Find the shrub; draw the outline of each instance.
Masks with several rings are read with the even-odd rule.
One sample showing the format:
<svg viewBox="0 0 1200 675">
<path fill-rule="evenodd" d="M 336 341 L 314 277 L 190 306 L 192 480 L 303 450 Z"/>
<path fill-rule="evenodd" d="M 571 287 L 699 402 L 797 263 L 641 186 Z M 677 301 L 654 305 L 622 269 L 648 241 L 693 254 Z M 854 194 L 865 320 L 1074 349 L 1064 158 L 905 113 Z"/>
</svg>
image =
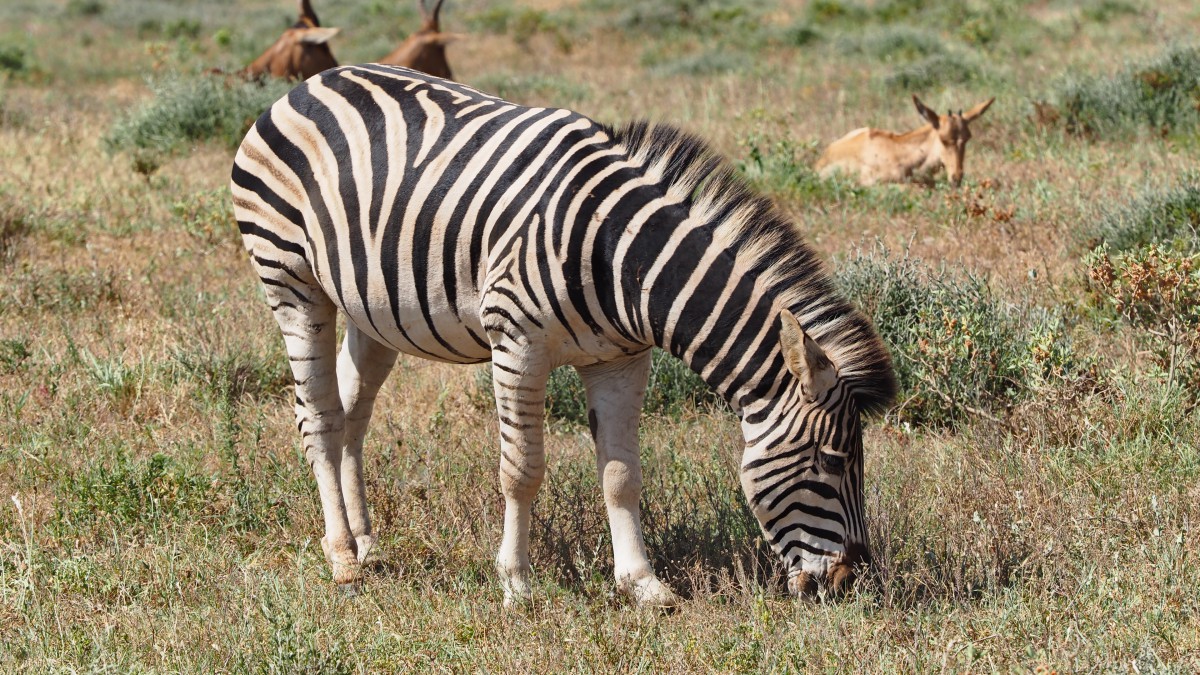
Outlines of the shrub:
<svg viewBox="0 0 1200 675">
<path fill-rule="evenodd" d="M 721 50 L 705 51 L 668 60 L 654 66 L 651 70 L 657 75 L 670 77 L 679 75 L 692 76 L 712 75 L 733 72 L 745 72 L 753 66 L 753 60 L 746 54 Z"/>
<path fill-rule="evenodd" d="M 77 16 L 97 16 L 103 13 L 105 9 L 104 3 L 99 0 L 68 0 L 65 10 L 67 14 Z"/>
<path fill-rule="evenodd" d="M 276 81 L 261 83 L 229 82 L 225 77 L 205 76 L 189 77 L 177 76 L 150 83 L 153 99 L 116 123 L 104 140 L 110 152 L 123 151 L 131 153 L 135 164 L 147 164 L 148 171 L 153 171 L 162 158 L 181 151 L 196 143 L 212 140 L 231 148 L 235 147 L 260 114 L 291 88 L 291 83 Z"/>
<path fill-rule="evenodd" d="M 22 46 L 14 44 L 0 44 L 0 74 L 7 74 L 11 76 L 19 76 L 29 74 L 33 69 L 33 62 L 26 49 Z"/>
<path fill-rule="evenodd" d="M 878 29 L 868 32 L 859 37 L 845 41 L 841 46 L 843 52 L 850 54 L 862 54 L 879 59 L 903 59 L 908 60 L 943 53 L 945 49 L 945 39 L 935 32 L 908 25 L 898 25 Z"/>
<path fill-rule="evenodd" d="M 1195 400 L 1200 389 L 1200 253 L 1186 254 L 1151 244 L 1121 253 L 1113 253 L 1105 246 L 1098 247 L 1085 258 L 1091 290 L 1097 300 L 1110 306 L 1122 317 L 1143 331 L 1150 344 L 1154 361 L 1164 372 L 1169 386 L 1181 386 Z"/>
<path fill-rule="evenodd" d="M 662 350 L 655 348 L 652 355 L 648 385 L 643 406 L 643 414 L 677 417 L 686 411 L 706 406 L 723 405 L 717 394 L 696 374 L 681 361 Z M 585 426 L 588 422 L 588 410 L 585 390 L 582 381 L 573 367 L 562 367 L 552 371 L 547 384 L 546 410 L 549 418 Z M 477 402 L 491 401 L 492 396 L 491 369 L 481 369 L 476 380 Z"/>
<path fill-rule="evenodd" d="M 528 104 L 534 101 L 539 101 L 558 106 L 572 105 L 587 98 L 591 93 L 589 86 L 561 77 L 549 75 L 492 74 L 477 78 L 473 85 L 484 91 L 517 103 Z"/>
<path fill-rule="evenodd" d="M 899 68 L 885 78 L 885 83 L 888 87 L 906 92 L 927 90 L 976 81 L 982 77 L 982 71 L 972 60 L 960 55 L 936 54 Z"/>
<path fill-rule="evenodd" d="M 871 253 L 858 252 L 835 268 L 838 284 L 871 318 L 891 350 L 901 390 L 894 414 L 899 421 L 916 425 L 951 426 L 973 415 L 993 419 L 996 414 L 1037 391 L 1044 383 L 1071 376 L 1078 367 L 1059 316 L 1039 308 L 1009 304 L 998 298 L 986 280 L 965 271 L 931 267 L 909 256 L 893 257 L 883 248 Z"/>
<path fill-rule="evenodd" d="M 1164 134 L 1176 131 L 1195 129 L 1200 121 L 1200 46 L 1174 47 L 1156 58 L 1141 64 L 1131 64 L 1115 75 L 1072 78 L 1059 83 L 1057 98 L 1061 116 L 1070 132 L 1093 137 L 1149 130 Z"/>
<path fill-rule="evenodd" d="M 1091 233 L 1090 249 L 1102 244 L 1117 252 L 1141 249 L 1154 244 L 1185 253 L 1200 253 L 1200 181 L 1193 175 L 1189 181 L 1178 187 L 1142 195 L 1132 202 L 1109 212 Z"/>
</svg>

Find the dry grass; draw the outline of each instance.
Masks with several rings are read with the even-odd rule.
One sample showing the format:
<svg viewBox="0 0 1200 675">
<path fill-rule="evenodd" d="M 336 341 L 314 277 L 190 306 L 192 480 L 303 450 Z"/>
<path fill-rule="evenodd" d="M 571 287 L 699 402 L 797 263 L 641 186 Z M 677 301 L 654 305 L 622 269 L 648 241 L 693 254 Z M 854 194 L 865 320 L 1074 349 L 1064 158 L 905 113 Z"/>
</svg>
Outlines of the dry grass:
<svg viewBox="0 0 1200 675">
<path fill-rule="evenodd" d="M 1138 333 L 1086 302 L 1079 242 L 1100 214 L 1195 167 L 1198 147 L 1185 137 L 1080 140 L 1028 120 L 1048 81 L 1067 72 L 1108 74 L 1200 29 L 1200 15 L 1190 2 L 1165 2 L 1107 14 L 1062 2 L 1019 4 L 998 20 L 971 1 L 974 24 L 923 27 L 976 54 L 988 79 L 920 93 L 940 108 L 998 96 L 968 150 L 966 190 L 879 188 L 854 193 L 777 191 L 772 195 L 834 261 L 875 238 L 930 261 L 949 261 L 988 276 L 998 295 L 1059 310 L 1081 353 L 1098 355 L 1096 379 L 1050 386 L 993 421 L 972 418 L 953 432 L 875 424 L 868 429 L 868 505 L 877 565 L 852 598 L 838 604 L 789 601 L 736 488 L 738 425 L 722 413 L 647 420 L 644 428 L 647 528 L 657 568 L 691 599 L 673 616 L 641 612 L 612 597 L 607 537 L 586 431 L 559 425 L 549 437 L 550 481 L 536 508 L 534 606 L 504 613 L 492 565 L 503 510 L 495 479 L 495 421 L 476 395 L 472 371 L 405 358 L 382 393 L 368 448 L 369 489 L 383 544 L 365 595 L 350 602 L 333 592 L 318 544 L 320 509 L 295 436 L 281 344 L 233 229 L 224 230 L 209 201 L 225 185 L 230 155 L 221 145 L 200 145 L 144 177 L 104 151 L 100 138 L 145 95 L 144 74 L 236 63 L 291 10 L 265 1 L 232 5 L 102 1 L 102 12 L 22 1 L 0 8 L 0 18 L 27 35 L 34 73 L 0 82 L 0 553 L 0 671 L 565 671 L 728 672 L 1118 670 L 1190 672 L 1200 667 L 1200 545 L 1200 426 L 1181 392 L 1164 387 Z M 799 25 L 809 14 L 801 0 L 680 2 L 703 21 L 645 32 L 621 22 L 630 5 L 615 0 L 545 1 L 529 5 L 546 19 L 522 36 L 486 32 L 481 16 L 513 4 L 467 0 L 447 6 L 445 25 L 474 33 L 449 51 L 464 82 L 507 82 L 522 103 L 571 105 L 607 122 L 642 116 L 677 122 L 744 162 L 753 138 L 766 147 L 788 139 L 798 167 L 819 144 L 863 124 L 902 130 L 918 121 L 906 98 L 885 86 L 896 64 L 836 47 L 853 27 L 821 23 L 816 41 L 792 47 L 769 27 Z M 344 61 L 366 59 L 404 31 L 412 13 L 361 2 L 329 3 L 321 18 L 344 29 L 333 49 Z M 703 73 L 711 50 L 737 52 L 738 71 Z M 171 21 L 197 21 L 196 37 L 166 37 Z M 991 43 L 973 45 L 988 20 L 999 33 Z M 693 75 L 657 69 L 686 57 Z M 160 24 L 139 38 L 133 14 Z M 223 28 L 233 35 L 229 48 L 212 39 Z"/>
</svg>

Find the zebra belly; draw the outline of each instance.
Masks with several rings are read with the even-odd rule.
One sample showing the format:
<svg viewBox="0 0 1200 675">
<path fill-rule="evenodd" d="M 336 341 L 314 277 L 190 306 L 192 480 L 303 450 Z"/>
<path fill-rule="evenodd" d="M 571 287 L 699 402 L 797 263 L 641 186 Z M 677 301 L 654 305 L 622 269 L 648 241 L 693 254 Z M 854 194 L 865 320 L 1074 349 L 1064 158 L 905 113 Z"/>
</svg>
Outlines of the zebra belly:
<svg viewBox="0 0 1200 675">
<path fill-rule="evenodd" d="M 453 363 L 477 363 L 491 360 L 491 351 L 477 315 L 460 316 L 459 312 L 445 303 L 429 302 L 423 308 L 419 302 L 401 302 L 394 308 L 388 294 L 369 293 L 365 302 L 353 302 L 348 297 L 344 302 L 335 300 L 348 320 L 367 336 L 402 353 L 432 360 Z"/>
</svg>

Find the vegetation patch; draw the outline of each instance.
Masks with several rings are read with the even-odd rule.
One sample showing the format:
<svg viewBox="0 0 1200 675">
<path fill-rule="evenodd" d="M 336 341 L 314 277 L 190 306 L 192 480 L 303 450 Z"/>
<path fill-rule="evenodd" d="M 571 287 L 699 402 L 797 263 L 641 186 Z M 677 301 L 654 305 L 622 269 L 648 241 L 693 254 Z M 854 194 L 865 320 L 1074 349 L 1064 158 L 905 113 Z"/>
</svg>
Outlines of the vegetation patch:
<svg viewBox="0 0 1200 675">
<path fill-rule="evenodd" d="M 1142 330 L 1150 345 L 1154 363 L 1161 369 L 1169 386 L 1182 388 L 1194 402 L 1199 399 L 1200 387 L 1200 252 L 1183 253 L 1154 244 L 1112 254 L 1104 245 L 1091 252 L 1085 259 L 1093 297 L 1099 302 L 1109 306 L 1134 326 Z"/>
<path fill-rule="evenodd" d="M 961 55 L 934 54 L 910 64 L 900 67 L 884 78 L 885 85 L 892 89 L 904 92 L 937 90 L 953 85 L 964 84 L 982 79 L 983 71 L 972 59 Z"/>
<path fill-rule="evenodd" d="M 262 83 L 247 83 L 231 78 L 204 75 L 200 76 L 174 76 L 150 82 L 153 97 L 149 102 L 117 122 L 104 139 L 107 148 L 112 152 L 123 151 L 131 154 L 136 169 L 143 173 L 152 173 L 166 157 L 187 149 L 198 143 L 212 141 L 229 148 L 235 148 L 258 116 L 290 89 L 293 83 L 278 81 Z"/>
<path fill-rule="evenodd" d="M 208 477 L 193 472 L 166 454 L 156 453 L 143 460 L 134 459 L 125 448 L 118 448 L 108 460 L 91 462 L 81 471 L 63 476 L 59 482 L 59 498 L 56 502 L 53 526 L 61 532 L 85 532 L 98 525 L 129 525 L 153 528 L 188 519 L 206 504 L 211 481 Z"/>
<path fill-rule="evenodd" d="M 1110 252 L 1142 251 L 1152 244 L 1183 253 L 1200 253 L 1200 176 L 1190 176 L 1186 182 L 1175 188 L 1149 191 L 1127 204 L 1113 210 L 1103 217 L 1090 235 L 1089 249 L 1104 244 Z"/>
<path fill-rule="evenodd" d="M 110 270 L 43 270 L 23 267 L 20 271 L 9 272 L 11 281 L 0 286 L 0 311 L 27 312 L 77 312 L 120 302 L 120 294 L 115 273 Z"/>
<path fill-rule="evenodd" d="M 186 232 L 201 243 L 209 247 L 224 245 L 240 246 L 241 239 L 233 213 L 228 189 L 220 188 L 212 190 L 200 191 L 176 202 L 172 207 L 172 213 L 178 218 Z"/>
<path fill-rule="evenodd" d="M 0 266 L 10 263 L 15 256 L 16 248 L 20 240 L 28 234 L 31 228 L 26 210 L 16 199 L 6 193 L 0 193 Z"/>
<path fill-rule="evenodd" d="M 518 104 L 531 104 L 536 101 L 551 102 L 557 106 L 569 106 L 586 99 L 592 94 L 588 85 L 553 75 L 527 75 L 506 73 L 481 76 L 472 84 L 477 88 Z"/>
<path fill-rule="evenodd" d="M 860 186 L 854 179 L 838 173 L 824 179 L 812 168 L 819 155 L 820 147 L 816 142 L 800 143 L 786 136 L 774 139 L 753 135 L 742 141 L 747 150 L 747 156 L 735 165 L 740 174 L 757 189 L 765 193 L 805 203 L 841 202 L 853 200 L 857 203 L 875 206 L 889 213 L 905 213 L 915 208 L 916 201 L 911 192 L 899 186 L 886 185 L 871 187 Z"/>
<path fill-rule="evenodd" d="M 893 60 L 910 60 L 946 52 L 946 39 L 937 33 L 923 28 L 902 24 L 874 29 L 859 36 L 844 38 L 840 44 L 841 52 L 848 54 L 862 54 L 876 59 Z"/>
<path fill-rule="evenodd" d="M 882 248 L 872 252 L 860 252 L 836 265 L 836 277 L 841 288 L 870 317 L 891 350 L 900 385 L 898 404 L 893 414 L 899 422 L 940 427 L 953 426 L 972 417 L 993 418 L 1050 383 L 1072 376 L 1081 366 L 1067 338 L 1062 319 L 1052 311 L 1007 303 L 997 296 L 986 280 L 967 271 L 944 267 L 932 267 L 906 255 L 897 257 Z"/>
<path fill-rule="evenodd" d="M 1107 76 L 1074 77 L 1063 80 L 1057 88 L 1058 113 L 1069 132 L 1090 137 L 1100 137 L 1140 132 L 1167 134 L 1195 130 L 1200 122 L 1200 45 L 1172 47 L 1156 58 L 1142 63 L 1128 65 L 1120 72 Z"/>
<path fill-rule="evenodd" d="M 676 418 L 686 412 L 724 404 L 700 377 L 681 361 L 663 350 L 655 348 L 652 355 L 648 384 L 642 411 L 644 415 L 657 415 Z M 547 385 L 546 410 L 549 418 L 587 427 L 588 411 L 585 388 L 579 375 L 573 367 L 560 367 L 551 372 Z M 490 368 L 479 369 L 476 381 L 476 399 L 481 405 L 492 398 L 493 387 Z"/>
</svg>

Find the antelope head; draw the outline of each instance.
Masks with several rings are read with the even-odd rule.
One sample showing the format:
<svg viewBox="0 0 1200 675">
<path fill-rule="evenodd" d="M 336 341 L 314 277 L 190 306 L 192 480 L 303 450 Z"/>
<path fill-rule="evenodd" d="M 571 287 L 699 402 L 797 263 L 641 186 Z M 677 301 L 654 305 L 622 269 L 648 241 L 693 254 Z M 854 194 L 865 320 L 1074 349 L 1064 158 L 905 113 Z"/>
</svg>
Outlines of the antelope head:
<svg viewBox="0 0 1200 675">
<path fill-rule="evenodd" d="M 439 15 L 443 0 L 436 0 L 431 11 L 426 5 L 426 0 L 418 0 L 423 19 L 421 28 L 412 34 L 391 53 L 378 62 L 383 64 L 407 67 L 441 78 L 452 79 L 452 74 L 445 55 L 445 45 L 461 37 L 459 34 L 445 33 L 440 30 Z"/>
<path fill-rule="evenodd" d="M 938 142 L 933 144 L 939 156 L 941 165 L 945 167 L 951 182 L 956 187 L 960 185 L 963 177 L 966 142 L 971 139 L 970 123 L 982 115 L 994 101 L 994 97 L 978 104 L 964 113 L 948 111 L 946 115 L 940 115 L 926 105 L 914 94 L 912 98 L 919 114 L 928 121 L 937 137 Z"/>
<path fill-rule="evenodd" d="M 299 15 L 297 21 L 281 35 L 275 43 L 240 73 L 249 79 L 255 79 L 267 76 L 289 79 L 306 79 L 320 72 L 338 65 L 327 43 L 341 29 L 320 27 L 319 21 L 308 0 L 298 0 Z"/>
</svg>

